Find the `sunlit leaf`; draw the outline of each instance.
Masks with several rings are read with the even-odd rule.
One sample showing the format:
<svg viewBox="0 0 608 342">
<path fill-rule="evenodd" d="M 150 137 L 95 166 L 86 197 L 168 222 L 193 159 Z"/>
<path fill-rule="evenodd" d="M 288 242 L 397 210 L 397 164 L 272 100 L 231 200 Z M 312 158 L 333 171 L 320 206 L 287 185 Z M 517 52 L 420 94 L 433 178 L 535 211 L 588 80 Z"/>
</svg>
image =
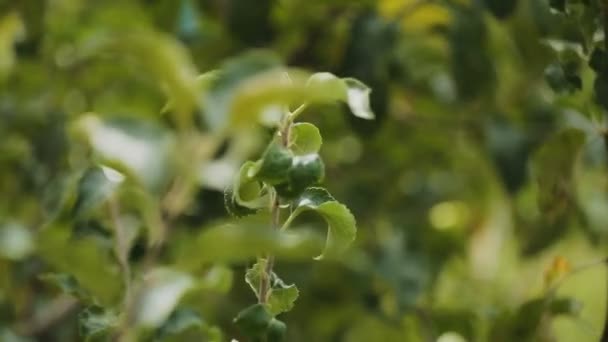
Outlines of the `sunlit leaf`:
<svg viewBox="0 0 608 342">
<path fill-rule="evenodd" d="M 21 260 L 27 257 L 33 253 L 35 249 L 34 236 L 27 228 L 16 223 L 9 223 L 5 224 L 0 224 L 0 258 L 5 258 L 11 260 Z"/>
<path fill-rule="evenodd" d="M 140 326 L 155 328 L 161 325 L 169 316 L 176 306 L 183 295 L 193 286 L 194 282 L 190 275 L 169 269 L 164 268 L 160 268 L 152 271 L 145 275 L 145 287 L 143 292 L 140 297 L 136 311 L 136 321 Z"/>
<path fill-rule="evenodd" d="M 215 130 L 220 130 L 225 128 L 232 122 L 233 103 L 244 81 L 256 75 L 280 66 L 279 60 L 274 55 L 264 52 L 254 52 L 249 54 L 230 60 L 225 63 L 217 74 L 217 78 L 211 83 L 205 96 L 203 103 L 205 111 L 205 115 L 208 125 Z M 248 113 L 253 116 L 258 113 Z"/>
<path fill-rule="evenodd" d="M 85 216 L 105 202 L 117 189 L 119 185 L 123 182 L 125 177 L 119 172 L 111 168 L 104 166 L 96 166 L 86 170 L 79 181 L 77 192 L 76 202 L 73 208 L 72 212 L 75 217 L 80 218 Z"/>
<path fill-rule="evenodd" d="M 291 127 L 289 147 L 297 156 L 318 153 L 322 144 L 322 138 L 318 128 L 312 124 L 308 123 L 296 123 Z"/>
<path fill-rule="evenodd" d="M 172 139 L 170 135 L 158 126 L 150 122 L 127 119 L 123 120 L 111 120 L 105 121 L 94 115 L 90 114 L 81 118 L 76 125 L 77 129 L 84 134 L 85 138 L 94 150 L 104 161 L 135 179 L 153 190 L 157 189 L 163 185 L 168 172 L 169 155 L 172 145 Z"/>
<path fill-rule="evenodd" d="M 313 74 L 308 81 L 308 87 L 315 89 L 322 89 L 324 96 L 322 100 L 327 102 L 334 101 L 341 101 L 347 104 L 354 115 L 360 118 L 367 119 L 374 119 L 374 115 L 370 107 L 369 96 L 372 90 L 361 82 L 352 78 L 347 78 L 341 79 L 330 73 L 324 72 Z"/>
<path fill-rule="evenodd" d="M 373 114 L 369 106 L 369 95 L 371 90 L 360 81 L 350 78 L 341 79 L 329 73 L 321 73 L 315 74 L 309 78 L 309 73 L 295 69 L 289 69 L 282 67 L 277 58 L 271 53 L 257 51 L 228 61 L 220 70 L 218 79 L 211 84 L 203 102 L 208 123 L 213 130 L 220 130 L 235 126 L 242 126 L 250 123 L 251 119 L 258 120 L 263 111 L 273 107 L 307 103 L 320 103 L 343 102 L 347 104 L 355 116 L 367 119 L 373 119 Z"/>
</svg>

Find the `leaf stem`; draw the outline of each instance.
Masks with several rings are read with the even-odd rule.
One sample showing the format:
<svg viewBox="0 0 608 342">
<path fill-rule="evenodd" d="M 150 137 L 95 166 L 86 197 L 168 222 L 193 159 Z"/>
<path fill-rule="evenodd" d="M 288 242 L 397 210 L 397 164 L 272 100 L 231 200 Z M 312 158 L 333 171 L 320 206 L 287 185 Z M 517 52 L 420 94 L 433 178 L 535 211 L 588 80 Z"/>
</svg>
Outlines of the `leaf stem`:
<svg viewBox="0 0 608 342">
<path fill-rule="evenodd" d="M 294 219 L 299 215 L 296 214 L 298 214 L 297 210 L 293 212 L 292 212 L 280 228 L 280 231 L 283 232 L 287 230 Z"/>
<path fill-rule="evenodd" d="M 294 121 L 308 106 L 308 104 L 306 103 L 304 103 L 301 105 L 292 112 L 287 116 L 290 123 Z"/>
<path fill-rule="evenodd" d="M 259 296 L 258 301 L 263 304 L 267 303 L 270 292 L 272 272 L 274 264 L 274 256 L 269 253 L 266 257 L 266 263 L 265 268 L 260 277 Z M 274 191 L 271 197 L 271 218 L 272 216 L 271 228 L 274 230 L 278 230 L 280 226 L 280 203 L 278 194 Z"/>
<path fill-rule="evenodd" d="M 262 304 L 267 303 L 271 288 L 271 280 L 273 272 L 274 260 L 275 262 L 273 254 L 268 253 L 265 258 L 266 262 L 265 269 L 260 278 L 258 302 Z M 285 115 L 278 129 L 278 133 L 281 143 L 284 147 L 288 147 L 289 143 L 292 124 L 294 119 L 308 106 L 305 102 L 292 112 Z M 293 219 L 292 214 L 286 221 L 281 227 L 280 219 L 281 215 L 280 198 L 276 191 L 272 191 L 270 197 L 271 227 L 272 231 L 283 231 Z M 258 258 L 259 263 L 264 258 Z"/>
</svg>

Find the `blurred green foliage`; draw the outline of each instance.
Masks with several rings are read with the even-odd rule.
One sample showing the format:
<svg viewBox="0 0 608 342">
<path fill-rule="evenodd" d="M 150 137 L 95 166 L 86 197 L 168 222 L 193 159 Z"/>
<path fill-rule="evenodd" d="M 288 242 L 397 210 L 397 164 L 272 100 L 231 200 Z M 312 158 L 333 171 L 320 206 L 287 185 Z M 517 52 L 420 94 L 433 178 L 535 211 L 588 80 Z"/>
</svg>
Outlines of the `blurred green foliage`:
<svg viewBox="0 0 608 342">
<path fill-rule="evenodd" d="M 0 341 L 249 341 L 361 341 L 594 341 L 603 336 L 606 305 L 605 253 L 608 237 L 607 115 L 608 107 L 608 3 L 599 0 L 0 0 Z M 260 199 L 259 180 L 273 185 L 281 195 L 299 203 L 289 232 L 272 231 Z M 300 115 L 311 122 L 293 125 L 292 149 L 267 149 L 277 124 L 277 113 L 305 102 L 311 103 Z M 264 259 L 254 260 L 264 252 L 276 256 L 269 307 L 255 303 Z M 330 72 L 340 77 L 354 77 L 371 88 L 370 103 L 377 120 L 368 121 L 364 103 L 349 98 L 354 90 L 367 96 L 367 87 L 351 79 L 321 77 L 308 82 L 311 72 Z M 322 180 L 330 194 L 303 190 Z M 357 222 L 357 237 L 350 249 L 351 230 L 353 215 Z M 325 243 L 345 252 L 325 256 Z M 224 209 L 225 202 L 235 216 L 256 215 L 235 219 Z M 301 158 L 320 152 L 312 161 Z"/>
</svg>

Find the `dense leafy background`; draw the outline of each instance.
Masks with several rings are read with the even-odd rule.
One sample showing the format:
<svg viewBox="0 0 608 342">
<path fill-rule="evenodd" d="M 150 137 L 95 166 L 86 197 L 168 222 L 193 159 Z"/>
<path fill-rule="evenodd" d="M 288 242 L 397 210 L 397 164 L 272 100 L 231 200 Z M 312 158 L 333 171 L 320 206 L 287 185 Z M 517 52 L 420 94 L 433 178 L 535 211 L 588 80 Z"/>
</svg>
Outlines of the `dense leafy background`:
<svg viewBox="0 0 608 342">
<path fill-rule="evenodd" d="M 244 275 L 260 251 L 272 250 L 277 256 L 276 270 L 287 284 L 296 283 L 300 293 L 293 311 L 279 316 L 288 325 L 286 341 L 596 341 L 603 334 L 606 280 L 603 264 L 608 234 L 607 158 L 608 60 L 604 35 L 608 10 L 601 0 L 107 0 L 0 0 L 0 341 L 55 341 L 106 340 L 115 334 L 137 331 L 141 340 L 210 341 L 246 340 L 232 321 L 239 311 L 256 302 Z M 292 236 L 269 234 L 260 222 L 238 221 L 225 227 L 224 191 L 244 161 L 259 159 L 273 131 L 255 116 L 270 95 L 289 101 L 311 95 L 294 85 L 291 90 L 262 82 L 243 89 L 243 79 L 278 64 L 356 78 L 370 86 L 375 122 L 349 115 L 346 104 L 311 105 L 302 116 L 321 128 L 326 188 L 353 212 L 359 227 L 356 243 L 343 256 L 315 262 L 325 235 L 324 221 L 313 215 L 301 215 Z M 209 70 L 225 70 L 221 83 Z M 151 284 L 140 290 L 142 279 Z"/>
</svg>

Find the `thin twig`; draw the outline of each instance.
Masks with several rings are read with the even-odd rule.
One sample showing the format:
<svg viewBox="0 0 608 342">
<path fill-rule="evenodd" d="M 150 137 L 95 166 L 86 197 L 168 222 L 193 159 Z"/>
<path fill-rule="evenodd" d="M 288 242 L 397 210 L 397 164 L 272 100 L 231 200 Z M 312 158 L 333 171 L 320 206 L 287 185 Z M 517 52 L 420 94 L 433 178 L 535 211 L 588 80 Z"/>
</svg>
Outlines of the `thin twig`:
<svg viewBox="0 0 608 342">
<path fill-rule="evenodd" d="M 261 303 L 267 303 L 271 288 L 271 280 L 273 272 L 274 262 L 274 256 L 269 253 L 265 256 L 266 263 L 264 271 L 261 273 L 260 278 L 258 302 Z M 284 147 L 288 147 L 290 138 L 293 121 L 308 105 L 303 104 L 292 112 L 286 115 L 279 126 L 278 133 L 281 143 Z M 271 202 L 270 206 L 271 218 L 271 229 L 274 231 L 282 231 L 280 220 L 280 199 L 277 192 L 273 191 L 271 194 Z M 264 258 L 259 258 L 259 262 Z"/>
<path fill-rule="evenodd" d="M 259 303 L 266 303 L 270 292 L 271 284 L 271 279 L 273 270 L 274 262 L 274 256 L 270 253 L 266 255 L 266 263 L 264 271 L 260 276 L 259 295 L 258 299 Z M 271 227 L 274 230 L 278 230 L 280 226 L 280 207 L 279 196 L 275 192 L 272 197 L 271 210 L 271 214 L 272 218 Z"/>
</svg>

